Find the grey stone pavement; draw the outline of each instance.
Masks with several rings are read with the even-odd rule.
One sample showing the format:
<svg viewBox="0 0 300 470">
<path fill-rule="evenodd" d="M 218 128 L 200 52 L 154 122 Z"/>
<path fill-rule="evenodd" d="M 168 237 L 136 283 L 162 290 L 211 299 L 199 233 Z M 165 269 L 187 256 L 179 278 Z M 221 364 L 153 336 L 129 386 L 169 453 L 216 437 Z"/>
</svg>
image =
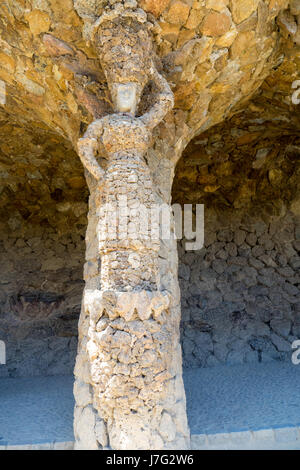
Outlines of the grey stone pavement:
<svg viewBox="0 0 300 470">
<path fill-rule="evenodd" d="M 250 364 L 185 370 L 184 375 L 187 399 L 189 424 L 191 429 L 193 449 L 295 449 L 300 450 L 300 366 L 284 363 L 275 362 L 260 364 Z M 73 383 L 73 376 L 59 376 L 55 377 L 42 377 L 7 379 L 0 379 L 0 449 L 20 448 L 35 449 L 71 449 L 73 444 L 73 409 L 74 403 L 72 391 Z"/>
<path fill-rule="evenodd" d="M 74 402 L 72 389 L 73 389 L 73 376 L 53 376 L 51 377 L 33 377 L 27 378 L 5 379 L 0 379 L 0 446 L 25 446 L 31 444 L 42 447 L 46 445 L 57 443 L 57 446 L 64 442 L 73 441 L 73 414 Z"/>
<path fill-rule="evenodd" d="M 271 362 L 229 366 L 220 366 L 212 368 L 190 369 L 185 371 L 184 377 L 187 400 L 188 416 L 194 448 L 222 449 L 226 448 L 289 449 L 300 449 L 300 366 L 296 366 L 291 363 Z"/>
</svg>

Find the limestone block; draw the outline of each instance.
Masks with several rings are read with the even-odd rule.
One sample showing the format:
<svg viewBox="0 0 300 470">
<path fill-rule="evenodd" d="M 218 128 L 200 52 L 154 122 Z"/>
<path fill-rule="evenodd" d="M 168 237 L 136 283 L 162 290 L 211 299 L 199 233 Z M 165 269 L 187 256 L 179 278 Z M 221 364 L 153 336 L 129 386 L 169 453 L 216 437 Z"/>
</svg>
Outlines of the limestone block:
<svg viewBox="0 0 300 470">
<path fill-rule="evenodd" d="M 229 15 L 225 13 L 210 12 L 204 19 L 201 24 L 200 29 L 203 35 L 207 36 L 218 37 L 223 35 L 229 31 L 231 27 L 231 19 Z"/>
<path fill-rule="evenodd" d="M 229 4 L 229 0 L 208 0 L 205 5 L 207 9 L 212 9 L 217 11 L 220 12 L 225 9 L 228 5 Z"/>
<path fill-rule="evenodd" d="M 166 9 L 170 2 L 170 0 L 141 0 L 141 7 L 146 11 L 151 13 L 156 17 L 160 15 Z"/>
<path fill-rule="evenodd" d="M 30 29 L 33 35 L 38 35 L 41 33 L 49 31 L 51 23 L 51 20 L 49 16 L 46 12 L 36 9 L 34 9 L 26 15 L 26 18 L 29 24 Z"/>
<path fill-rule="evenodd" d="M 168 12 L 167 16 L 167 20 L 172 24 L 176 24 L 183 25 L 187 21 L 190 9 L 190 8 L 187 4 L 182 2 L 183 1 L 175 1 L 171 6 Z"/>
<path fill-rule="evenodd" d="M 238 24 L 240 23 L 249 17 L 257 8 L 259 1 L 260 0 L 230 0 L 230 7 L 231 9 L 234 22 Z"/>
</svg>

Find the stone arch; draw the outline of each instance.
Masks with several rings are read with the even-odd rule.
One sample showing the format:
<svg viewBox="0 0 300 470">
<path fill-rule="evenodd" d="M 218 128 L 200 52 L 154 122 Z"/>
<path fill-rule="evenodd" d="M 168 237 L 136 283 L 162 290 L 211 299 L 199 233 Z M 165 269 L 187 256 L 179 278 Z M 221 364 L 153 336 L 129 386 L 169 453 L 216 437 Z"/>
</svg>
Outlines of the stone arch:
<svg viewBox="0 0 300 470">
<path fill-rule="evenodd" d="M 0 339 L 6 341 L 7 351 L 7 364 L 0 369 L 2 377 L 32 376 L 58 374 L 72 374 L 75 360 L 77 344 L 77 328 L 83 284 L 82 269 L 84 254 L 84 235 L 86 227 L 87 190 L 80 162 L 68 143 L 47 130 L 27 128 L 2 112 L 0 119 L 1 148 L 1 167 L 6 176 L 1 182 L 0 225 L 1 280 L 0 299 Z M 62 354 L 60 361 L 58 351 Z"/>
</svg>

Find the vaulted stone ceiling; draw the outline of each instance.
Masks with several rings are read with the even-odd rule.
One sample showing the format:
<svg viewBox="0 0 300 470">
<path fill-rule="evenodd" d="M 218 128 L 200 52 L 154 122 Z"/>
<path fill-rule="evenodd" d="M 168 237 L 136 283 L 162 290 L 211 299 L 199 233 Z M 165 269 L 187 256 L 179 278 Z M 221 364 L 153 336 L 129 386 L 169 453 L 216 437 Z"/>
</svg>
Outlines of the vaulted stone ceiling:
<svg viewBox="0 0 300 470">
<path fill-rule="evenodd" d="M 173 201 L 183 203 L 203 203 L 207 207 L 217 207 L 220 211 L 229 208 L 240 209 L 255 213 L 259 205 L 264 205 L 270 215 L 279 215 L 283 207 L 290 208 L 300 217 L 300 121 L 299 104 L 293 104 L 291 97 L 291 78 L 294 64 L 287 59 L 277 70 L 272 71 L 261 87 L 247 103 L 246 108 L 237 113 L 230 119 L 213 127 L 192 140 L 185 150 L 183 156 L 177 166 L 173 190 Z"/>
<path fill-rule="evenodd" d="M 175 113 L 180 111 L 181 119 L 187 127 L 187 139 L 221 121 L 239 104 L 259 88 L 272 69 L 281 62 L 283 49 L 292 48 L 297 38 L 289 33 L 288 45 L 282 48 L 277 17 L 280 11 L 288 8 L 289 0 L 140 0 L 138 4 L 149 13 L 149 19 L 156 20 L 155 39 L 157 52 L 163 69 L 175 92 Z M 7 102 L 5 108 L 8 113 L 19 117 L 24 124 L 28 120 L 33 127 L 39 122 L 75 142 L 83 126 L 92 120 L 92 115 L 103 115 L 109 106 L 103 74 L 94 48 L 89 39 L 89 26 L 94 19 L 93 15 L 100 14 L 107 1 L 74 0 L 64 0 L 9 0 L 0 6 L 0 28 L 1 40 L 0 77 L 7 85 Z"/>
<path fill-rule="evenodd" d="M 0 80 L 6 84 L 6 104 L 0 106 L 1 217 L 5 224 L 7 211 L 12 210 L 19 217 L 40 223 L 44 220 L 51 224 L 84 223 L 87 191 L 80 162 L 73 149 L 79 136 L 93 119 L 111 111 L 111 106 L 104 76 L 93 45 L 89 40 L 90 25 L 108 2 L 95 0 L 33 0 L 8 0 L 0 5 Z M 186 152 L 204 158 L 196 141 L 208 138 L 202 133 L 224 135 L 229 127 L 238 127 L 241 133 L 254 133 L 246 127 L 251 120 L 259 119 L 262 130 L 268 126 L 269 138 L 277 142 L 281 134 L 294 136 L 299 132 L 299 107 L 291 103 L 292 83 L 299 77 L 300 55 L 297 1 L 278 0 L 141 0 L 137 3 L 148 12 L 150 21 L 155 22 L 154 39 L 159 68 L 169 80 L 175 95 L 175 107 L 166 120 L 175 125 L 176 131 L 169 139 L 178 140 L 183 148 L 194 138 Z M 224 161 L 219 161 L 212 152 L 211 159 L 215 158 L 213 173 L 222 172 Z M 243 146 L 240 153 L 241 165 L 247 167 L 247 146 Z M 221 124 L 233 116 L 240 124 Z M 157 132 L 165 139 L 163 124 Z M 17 224 L 13 216 L 11 226 Z M 262 138 L 258 131 L 257 140 Z M 235 193 L 230 193 L 230 201 Z"/>
<path fill-rule="evenodd" d="M 264 95 L 260 93 L 249 104 L 249 110 L 237 114 L 224 123 L 215 126 L 194 139 L 188 146 L 178 164 L 173 189 L 173 202 L 184 204 L 193 203 L 202 203 L 207 208 L 214 208 L 221 212 L 227 209 L 241 210 L 249 215 L 265 211 L 267 216 L 279 216 L 290 208 L 296 215 L 300 216 L 300 126 L 299 113 L 291 115 L 286 108 L 277 104 L 277 115 L 272 114 L 273 109 L 268 109 L 270 103 Z"/>
<path fill-rule="evenodd" d="M 0 225 L 2 222 L 4 233 L 15 232 L 23 228 L 24 223 L 51 226 L 62 232 L 68 231 L 77 224 L 86 226 L 86 217 L 88 192 L 81 163 L 69 142 L 58 135 L 45 129 L 41 126 L 36 126 L 34 133 L 23 128 L 20 123 L 11 119 L 6 115 L 0 115 Z"/>
</svg>

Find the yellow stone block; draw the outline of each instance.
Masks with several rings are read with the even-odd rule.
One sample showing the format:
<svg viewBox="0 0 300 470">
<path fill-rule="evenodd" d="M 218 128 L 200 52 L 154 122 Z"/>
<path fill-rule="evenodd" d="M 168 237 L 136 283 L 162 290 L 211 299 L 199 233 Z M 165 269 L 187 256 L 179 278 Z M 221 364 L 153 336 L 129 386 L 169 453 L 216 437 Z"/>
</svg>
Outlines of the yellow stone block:
<svg viewBox="0 0 300 470">
<path fill-rule="evenodd" d="M 185 25 L 186 28 L 189 29 L 196 29 L 200 24 L 204 17 L 204 11 L 202 10 L 198 10 L 192 9 L 190 13 L 189 17 Z"/>
<path fill-rule="evenodd" d="M 220 12 L 229 5 L 229 0 L 207 0 L 206 4 L 206 8 L 208 9 L 212 9 L 216 11 Z"/>
<path fill-rule="evenodd" d="M 221 83 L 216 83 L 210 87 L 210 91 L 215 94 L 218 94 L 226 92 L 230 87 L 230 85 L 229 84 Z"/>
<path fill-rule="evenodd" d="M 155 16 L 157 17 L 166 9 L 170 2 L 170 0 L 141 0 L 140 5 L 144 10 L 151 13 Z"/>
<path fill-rule="evenodd" d="M 221 36 L 230 30 L 231 26 L 231 20 L 230 16 L 224 13 L 220 13 L 211 11 L 205 18 L 201 24 L 200 29 L 203 35 L 215 37 Z"/>
<path fill-rule="evenodd" d="M 256 10 L 258 6 L 259 0 L 231 0 L 230 3 L 230 8 L 232 13 L 233 19 L 236 24 L 240 23 L 246 19 Z"/>
<path fill-rule="evenodd" d="M 0 52 L 0 65 L 1 69 L 2 67 L 9 71 L 10 72 L 14 72 L 15 68 L 15 63 L 14 59 L 3 52 Z"/>
<path fill-rule="evenodd" d="M 28 21 L 30 29 L 33 35 L 39 35 L 40 33 L 44 33 L 49 31 L 51 23 L 51 20 L 49 16 L 46 12 L 36 9 L 25 15 L 26 20 Z"/>
<path fill-rule="evenodd" d="M 190 10 L 190 8 L 187 4 L 182 2 L 183 1 L 176 1 L 176 2 L 172 4 L 168 12 L 167 19 L 170 23 L 178 25 L 184 25 L 186 22 L 188 18 Z"/>
<path fill-rule="evenodd" d="M 233 43 L 238 33 L 236 29 L 232 29 L 226 33 L 216 40 L 216 46 L 221 47 L 227 48 L 231 46 Z"/>
</svg>

